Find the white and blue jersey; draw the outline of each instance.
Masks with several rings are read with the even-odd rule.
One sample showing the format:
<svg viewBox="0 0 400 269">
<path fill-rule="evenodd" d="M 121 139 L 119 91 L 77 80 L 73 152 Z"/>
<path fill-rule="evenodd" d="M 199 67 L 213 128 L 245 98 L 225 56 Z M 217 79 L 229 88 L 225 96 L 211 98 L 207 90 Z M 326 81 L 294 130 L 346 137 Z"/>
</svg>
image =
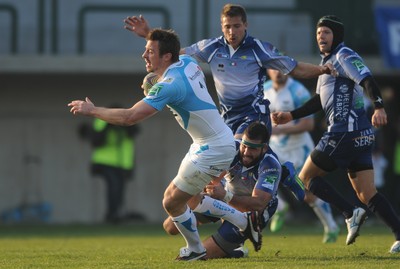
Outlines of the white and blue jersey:
<svg viewBox="0 0 400 269">
<path fill-rule="evenodd" d="M 328 132 L 350 132 L 365 129 L 371 127 L 370 121 L 368 119 L 364 108 L 363 93 L 363 89 L 359 84 L 366 77 L 371 76 L 371 72 L 365 65 L 361 57 L 355 52 L 341 43 L 331 54 L 322 60 L 321 65 L 331 63 L 338 72 L 338 76 L 336 77 L 327 74 L 319 76 L 317 86 L 316 93 L 320 95 L 322 107 L 325 112 L 328 126 Z"/>
<path fill-rule="evenodd" d="M 266 68 L 276 69 L 285 74 L 290 73 L 298 63 L 293 59 L 283 55 L 271 44 L 267 42 L 263 42 L 246 34 L 246 37 L 238 49 L 234 50 L 226 41 L 223 36 L 216 38 L 206 39 L 198 42 L 184 49 L 186 53 L 194 57 L 199 61 L 209 64 L 213 77 L 223 116 L 227 124 L 236 132 L 235 127 L 232 128 L 233 123 L 244 119 L 249 115 L 256 113 L 260 113 L 269 114 L 267 101 L 263 100 L 263 90 L 262 86 L 265 80 L 265 74 Z"/>
<path fill-rule="evenodd" d="M 302 167 L 306 159 L 314 147 L 314 143 L 308 131 L 295 134 L 287 134 L 271 135 L 269 145 L 278 156 L 282 163 L 289 161 L 291 161 L 298 170 Z M 277 90 L 273 88 L 271 79 L 264 83 L 264 98 L 270 100 L 270 111 L 273 112 L 283 111 L 284 112 L 291 111 L 301 106 L 309 100 L 311 96 L 309 91 L 305 88 L 303 84 L 298 81 L 288 77 L 285 85 L 281 88 Z M 300 120 L 295 120 L 284 124 L 287 125 L 296 125 Z M 308 117 L 313 117 L 312 115 Z"/>
<path fill-rule="evenodd" d="M 169 66 L 157 83 L 151 88 L 148 94 L 143 101 L 160 111 L 166 106 L 171 110 L 177 121 L 184 130 L 191 136 L 193 143 L 188 153 L 188 157 L 201 171 L 214 176 L 218 176 L 223 170 L 228 168 L 229 164 L 232 160 L 235 153 L 235 142 L 232 131 L 229 128 L 223 121 L 215 104 L 208 92 L 206 86 L 204 74 L 194 59 L 186 55 L 181 55 L 179 61 Z"/>
</svg>

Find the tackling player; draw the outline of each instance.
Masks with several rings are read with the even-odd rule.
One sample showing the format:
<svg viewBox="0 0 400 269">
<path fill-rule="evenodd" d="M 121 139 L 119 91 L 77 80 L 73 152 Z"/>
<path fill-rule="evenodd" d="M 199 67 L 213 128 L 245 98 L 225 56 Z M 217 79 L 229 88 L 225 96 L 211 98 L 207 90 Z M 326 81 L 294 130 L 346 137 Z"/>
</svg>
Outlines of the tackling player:
<svg viewBox="0 0 400 269">
<path fill-rule="evenodd" d="M 203 224 L 220 220 L 213 218 L 209 218 L 207 207 L 204 203 L 212 203 L 212 198 L 224 201 L 235 208 L 243 212 L 255 210 L 259 212 L 260 220 L 260 229 L 264 228 L 269 220 L 275 212 L 278 202 L 276 195 L 278 186 L 281 180 L 282 167 L 277 157 L 269 147 L 268 143 L 270 135 L 265 125 L 257 122 L 253 122 L 245 130 L 241 142 L 237 141 L 238 152 L 225 177 L 225 187 L 221 184 L 210 184 L 205 187 L 205 195 L 191 203 L 191 206 L 196 209 L 201 208 L 196 215 L 199 221 Z M 207 250 L 207 254 L 206 258 L 238 258 L 247 256 L 248 251 L 243 245 L 246 239 L 233 224 L 227 221 L 223 221 L 217 232 L 202 242 Z M 164 229 L 170 234 L 177 234 L 177 231 L 170 218 L 167 218 L 164 223 Z"/>
</svg>

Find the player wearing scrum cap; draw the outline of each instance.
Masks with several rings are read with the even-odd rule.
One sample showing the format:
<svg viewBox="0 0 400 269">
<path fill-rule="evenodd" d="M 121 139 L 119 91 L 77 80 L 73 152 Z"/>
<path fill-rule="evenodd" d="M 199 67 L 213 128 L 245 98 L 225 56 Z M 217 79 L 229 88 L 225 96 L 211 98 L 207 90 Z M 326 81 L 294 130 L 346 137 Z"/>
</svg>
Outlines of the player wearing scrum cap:
<svg viewBox="0 0 400 269">
<path fill-rule="evenodd" d="M 345 217 L 348 231 L 346 242 L 347 245 L 354 243 L 361 227 L 367 216 L 367 212 L 361 207 L 357 208 L 346 200 L 324 180 L 323 176 L 337 168 L 347 169 L 348 177 L 360 201 L 385 222 L 393 232 L 396 240 L 390 249 L 389 253 L 400 253 L 400 221 L 393 208 L 383 195 L 377 192 L 374 182 L 374 176 L 372 160 L 372 149 L 375 137 L 371 124 L 376 128 L 387 124 L 387 117 L 379 89 L 370 71 L 358 54 L 344 44 L 344 26 L 341 20 L 333 15 L 322 16 L 317 24 L 316 37 L 322 59 L 321 64 L 331 63 L 338 72 L 338 77 L 326 74 L 319 77 L 315 96 L 302 106 L 290 112 L 276 112 L 272 114 L 272 121 L 276 124 L 281 124 L 310 115 L 320 110 L 324 110 L 326 117 L 328 128 L 313 151 L 308 158 L 299 175 L 307 188 L 314 194 L 339 209 Z M 363 98 L 363 90 L 368 93 L 375 106 L 371 123 L 364 109 Z"/>
</svg>

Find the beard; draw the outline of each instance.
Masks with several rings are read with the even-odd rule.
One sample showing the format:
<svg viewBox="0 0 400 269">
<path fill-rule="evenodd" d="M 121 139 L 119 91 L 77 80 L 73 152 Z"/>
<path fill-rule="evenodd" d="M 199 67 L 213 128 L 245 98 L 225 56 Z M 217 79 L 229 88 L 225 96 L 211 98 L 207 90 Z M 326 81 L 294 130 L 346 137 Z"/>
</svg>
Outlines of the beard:
<svg viewBox="0 0 400 269">
<path fill-rule="evenodd" d="M 243 166 L 247 167 L 251 167 L 257 164 L 260 158 L 255 158 L 252 156 L 241 154 L 241 159 L 240 157 L 241 162 L 243 165 Z"/>
</svg>

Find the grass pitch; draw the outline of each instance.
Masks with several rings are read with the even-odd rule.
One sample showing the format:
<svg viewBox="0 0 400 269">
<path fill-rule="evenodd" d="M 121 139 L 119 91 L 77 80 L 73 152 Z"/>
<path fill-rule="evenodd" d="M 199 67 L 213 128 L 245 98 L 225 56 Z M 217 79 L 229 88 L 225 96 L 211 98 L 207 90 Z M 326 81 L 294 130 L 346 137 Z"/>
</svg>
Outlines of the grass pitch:
<svg viewBox="0 0 400 269">
<path fill-rule="evenodd" d="M 283 230 L 275 234 L 265 231 L 262 250 L 256 253 L 248 243 L 250 254 L 248 258 L 240 259 L 220 259 L 187 263 L 174 261 L 180 247 L 185 245 L 184 240 L 179 236 L 168 236 L 163 232 L 161 224 L 134 224 L 110 226 L 105 225 L 93 226 L 84 226 L 80 225 L 72 226 L 0 226 L 0 268 L 41 268 L 152 268 L 168 269 L 173 268 L 253 268 L 349 268 L 353 269 L 382 268 L 400 268 L 400 255 L 394 255 L 387 253 L 394 239 L 388 228 L 379 224 L 363 227 L 355 245 L 345 246 L 346 229 L 343 225 L 338 242 L 331 244 L 322 244 L 322 228 L 315 225 L 285 226 Z M 217 226 L 209 225 L 200 227 L 200 234 L 205 237 L 213 233 Z"/>
</svg>

